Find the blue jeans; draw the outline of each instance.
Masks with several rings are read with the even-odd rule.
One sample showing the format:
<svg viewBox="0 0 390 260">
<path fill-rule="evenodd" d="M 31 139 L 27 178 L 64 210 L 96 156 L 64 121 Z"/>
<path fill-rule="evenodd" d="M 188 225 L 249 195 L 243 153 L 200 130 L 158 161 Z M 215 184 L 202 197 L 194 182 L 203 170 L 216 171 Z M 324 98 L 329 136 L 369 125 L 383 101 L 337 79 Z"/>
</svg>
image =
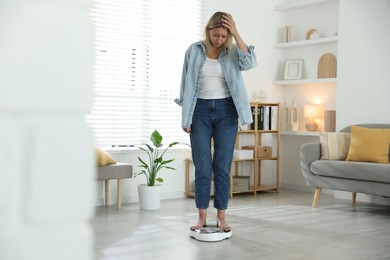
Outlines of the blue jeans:
<svg viewBox="0 0 390 260">
<path fill-rule="evenodd" d="M 196 105 L 192 121 L 190 138 L 192 149 L 192 156 L 195 168 L 195 201 L 197 209 L 205 209 L 209 207 L 211 178 L 213 172 L 214 180 L 214 207 L 220 210 L 227 210 L 230 187 L 230 171 L 238 128 L 238 115 L 235 107 L 232 98 L 226 98 L 222 99 L 198 99 Z M 211 140 L 213 139 L 214 154 L 211 153 Z"/>
</svg>

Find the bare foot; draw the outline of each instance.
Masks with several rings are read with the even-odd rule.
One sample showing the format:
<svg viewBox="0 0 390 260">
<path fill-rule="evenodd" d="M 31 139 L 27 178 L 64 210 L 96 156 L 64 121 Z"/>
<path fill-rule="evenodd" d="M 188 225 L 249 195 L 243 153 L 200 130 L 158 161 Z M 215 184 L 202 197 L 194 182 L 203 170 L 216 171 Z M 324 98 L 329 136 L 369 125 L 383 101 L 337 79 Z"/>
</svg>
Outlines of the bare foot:
<svg viewBox="0 0 390 260">
<path fill-rule="evenodd" d="M 190 228 L 192 231 L 197 230 L 199 230 L 205 226 L 206 226 L 207 213 L 207 209 L 198 209 L 199 219 L 198 217 L 198 222 Z"/>
<path fill-rule="evenodd" d="M 206 220 L 199 219 L 197 223 L 190 228 L 192 231 L 196 230 L 200 230 L 202 228 L 206 226 Z"/>
<path fill-rule="evenodd" d="M 230 232 L 231 230 L 231 228 L 224 219 L 218 219 L 217 222 L 217 226 L 225 232 Z"/>
</svg>

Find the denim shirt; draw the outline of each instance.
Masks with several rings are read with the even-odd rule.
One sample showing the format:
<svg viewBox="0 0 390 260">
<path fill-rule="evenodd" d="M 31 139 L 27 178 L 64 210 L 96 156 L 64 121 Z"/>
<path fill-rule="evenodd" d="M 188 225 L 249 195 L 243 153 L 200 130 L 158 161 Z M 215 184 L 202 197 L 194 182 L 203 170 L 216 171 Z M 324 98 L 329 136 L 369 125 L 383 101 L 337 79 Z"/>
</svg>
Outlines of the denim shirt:
<svg viewBox="0 0 390 260">
<path fill-rule="evenodd" d="M 243 51 L 235 46 L 229 55 L 226 51 L 222 52 L 218 59 L 221 66 L 230 93 L 242 125 L 246 125 L 252 123 L 253 121 L 251 109 L 241 71 L 248 70 L 256 66 L 256 57 L 253 46 L 249 46 L 247 53 Z M 206 59 L 203 41 L 199 41 L 190 45 L 185 54 L 185 57 L 182 74 L 180 92 L 180 98 L 174 100 L 178 105 L 182 106 L 182 128 L 189 128 L 192 122 L 192 118 L 199 93 L 202 75 L 202 69 Z"/>
</svg>

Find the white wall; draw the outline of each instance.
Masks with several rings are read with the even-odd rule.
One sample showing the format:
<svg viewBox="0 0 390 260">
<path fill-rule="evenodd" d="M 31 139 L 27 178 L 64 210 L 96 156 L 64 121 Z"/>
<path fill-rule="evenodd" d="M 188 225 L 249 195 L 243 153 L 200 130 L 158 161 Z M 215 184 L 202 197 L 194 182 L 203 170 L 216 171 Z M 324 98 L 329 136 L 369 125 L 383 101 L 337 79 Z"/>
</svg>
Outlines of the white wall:
<svg viewBox="0 0 390 260">
<path fill-rule="evenodd" d="M 390 1 L 386 0 L 367 1 L 363 0 L 340 0 L 340 20 L 338 80 L 337 93 L 337 128 L 340 129 L 351 124 L 362 123 L 390 123 L 390 104 L 389 100 L 390 94 L 389 72 L 390 50 L 388 44 L 390 41 L 389 27 L 390 23 Z M 370 196 L 359 194 L 357 200 L 372 201 L 378 203 L 390 204 L 390 201 L 377 196 Z M 336 192 L 336 197 L 346 198 L 350 199 L 350 193 Z"/>
<path fill-rule="evenodd" d="M 351 124 L 362 123 L 390 123 L 390 104 L 389 100 L 390 94 L 389 72 L 390 50 L 388 44 L 390 40 L 389 28 L 390 22 L 390 1 L 386 0 L 367 1 L 365 0 L 340 0 L 340 14 L 339 55 L 337 93 L 337 128 L 340 129 Z"/>
<path fill-rule="evenodd" d="M 91 105 L 93 85 L 93 29 L 89 14 L 90 1 L 70 0 L 37 0 L 33 1 L 14 0 L 0 2 L 0 123 L 0 259 L 30 260 L 61 260 L 77 259 L 84 260 L 93 259 L 93 234 L 90 222 L 93 212 L 92 204 L 94 171 L 90 130 L 86 126 L 84 115 Z"/>
</svg>

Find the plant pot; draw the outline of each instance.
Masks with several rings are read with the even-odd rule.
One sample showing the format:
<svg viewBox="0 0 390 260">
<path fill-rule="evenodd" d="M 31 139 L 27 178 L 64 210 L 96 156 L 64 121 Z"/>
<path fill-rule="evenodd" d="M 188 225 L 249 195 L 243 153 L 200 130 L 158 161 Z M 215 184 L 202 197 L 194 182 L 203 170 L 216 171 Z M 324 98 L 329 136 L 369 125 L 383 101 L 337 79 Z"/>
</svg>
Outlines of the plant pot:
<svg viewBox="0 0 390 260">
<path fill-rule="evenodd" d="M 161 200 L 161 187 L 163 187 L 159 184 L 154 185 L 156 186 L 148 186 L 145 184 L 139 184 L 138 187 L 138 195 L 139 199 L 140 209 L 145 210 L 156 210 L 160 208 Z"/>
</svg>

